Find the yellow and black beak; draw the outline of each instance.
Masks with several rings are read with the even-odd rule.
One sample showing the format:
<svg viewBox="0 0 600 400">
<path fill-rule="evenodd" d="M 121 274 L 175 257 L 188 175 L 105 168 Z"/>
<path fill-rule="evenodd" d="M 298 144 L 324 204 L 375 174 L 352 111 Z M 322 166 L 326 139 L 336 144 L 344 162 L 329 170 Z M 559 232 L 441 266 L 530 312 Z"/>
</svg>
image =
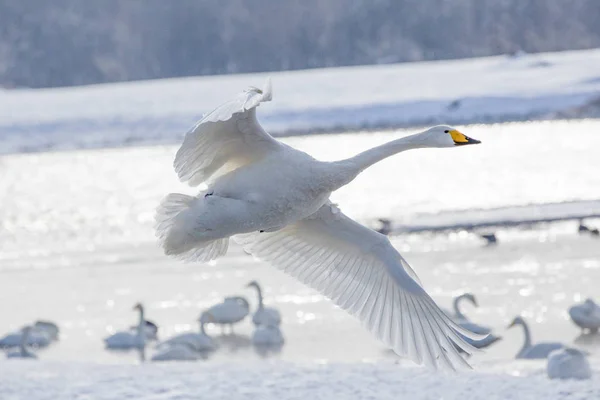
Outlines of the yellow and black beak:
<svg viewBox="0 0 600 400">
<path fill-rule="evenodd" d="M 479 140 L 473 139 L 463 134 L 457 130 L 451 130 L 449 133 L 454 142 L 456 146 L 460 145 L 477 144 L 481 143 Z"/>
</svg>

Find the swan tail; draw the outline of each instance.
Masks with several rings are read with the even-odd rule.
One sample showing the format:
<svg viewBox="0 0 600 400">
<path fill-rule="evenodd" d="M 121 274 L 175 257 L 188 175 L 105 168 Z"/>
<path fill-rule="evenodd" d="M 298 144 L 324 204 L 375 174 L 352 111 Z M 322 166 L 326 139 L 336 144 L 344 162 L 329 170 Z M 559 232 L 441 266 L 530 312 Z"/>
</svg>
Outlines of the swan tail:
<svg viewBox="0 0 600 400">
<path fill-rule="evenodd" d="M 172 193 L 165 197 L 157 209 L 155 220 L 156 235 L 165 254 L 187 261 L 208 262 L 226 254 L 230 238 L 224 238 L 205 240 L 199 233 L 193 217 L 195 204 L 199 198 L 182 194 Z"/>
</svg>

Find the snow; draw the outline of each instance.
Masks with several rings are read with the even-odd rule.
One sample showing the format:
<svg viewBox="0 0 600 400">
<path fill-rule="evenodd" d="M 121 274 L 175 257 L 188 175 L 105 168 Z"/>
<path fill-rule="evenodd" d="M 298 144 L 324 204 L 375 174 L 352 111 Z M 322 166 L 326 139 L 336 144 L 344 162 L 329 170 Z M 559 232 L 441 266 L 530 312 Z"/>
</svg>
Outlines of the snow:
<svg viewBox="0 0 600 400">
<path fill-rule="evenodd" d="M 261 106 L 260 117 L 266 128 L 276 134 L 420 125 L 445 122 L 451 124 L 553 118 L 563 116 L 594 102 L 600 94 L 600 49 L 508 57 L 504 56 L 473 59 L 359 67 L 321 69 L 302 71 L 157 80 L 70 88 L 45 89 L 0 90 L 0 152 L 4 153 L 53 149 L 107 147 L 145 143 L 172 143 L 178 141 L 200 116 L 248 86 L 261 86 L 268 76 L 272 76 L 274 88 L 274 102 Z"/>
<path fill-rule="evenodd" d="M 600 374 L 596 371 L 592 379 L 587 381 L 562 380 L 548 380 L 543 363 L 515 363 L 496 366 L 485 372 L 466 373 L 459 375 L 446 375 L 390 363 L 327 364 L 323 365 L 313 364 L 302 365 L 285 363 L 246 364 L 235 365 L 227 364 L 189 363 L 152 365 L 112 366 L 77 363 L 12 362 L 0 363 L 0 397 L 4 400 L 92 400 L 122 400 L 126 399 L 149 400 L 226 399 L 230 400 L 245 399 L 277 400 L 286 399 L 395 399 L 428 400 L 433 399 L 456 400 L 471 399 L 502 400 L 506 399 L 591 400 L 600 397 Z"/>
</svg>

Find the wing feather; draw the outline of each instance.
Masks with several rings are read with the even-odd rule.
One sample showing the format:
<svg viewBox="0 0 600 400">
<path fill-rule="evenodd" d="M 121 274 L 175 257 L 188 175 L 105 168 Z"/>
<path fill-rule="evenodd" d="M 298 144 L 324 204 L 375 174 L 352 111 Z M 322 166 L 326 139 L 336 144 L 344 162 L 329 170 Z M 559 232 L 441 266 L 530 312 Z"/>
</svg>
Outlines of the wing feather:
<svg viewBox="0 0 600 400">
<path fill-rule="evenodd" d="M 415 273 L 405 260 L 393 247 L 386 237 L 359 224 L 344 215 L 328 203 L 312 216 L 275 232 L 252 233 L 234 237 L 249 253 L 270 263 L 329 297 L 333 302 L 360 319 L 366 328 L 400 355 L 435 368 L 440 367 L 450 369 L 470 366 L 459 354 L 456 346 L 468 353 L 478 351 L 465 341 L 461 335 L 479 339 L 481 337 L 463 329 L 443 313 L 419 283 Z"/>
<path fill-rule="evenodd" d="M 270 101 L 272 97 L 271 84 L 268 80 L 263 90 L 252 88 L 240 94 L 233 99 L 223 104 L 208 114 L 201 120 L 186 134 L 183 142 L 175 157 L 174 168 L 180 180 L 194 186 L 211 181 L 233 170 L 261 159 L 271 152 L 281 148 L 281 144 L 269 135 L 261 126 L 256 117 L 256 108 L 262 102 Z"/>
</svg>

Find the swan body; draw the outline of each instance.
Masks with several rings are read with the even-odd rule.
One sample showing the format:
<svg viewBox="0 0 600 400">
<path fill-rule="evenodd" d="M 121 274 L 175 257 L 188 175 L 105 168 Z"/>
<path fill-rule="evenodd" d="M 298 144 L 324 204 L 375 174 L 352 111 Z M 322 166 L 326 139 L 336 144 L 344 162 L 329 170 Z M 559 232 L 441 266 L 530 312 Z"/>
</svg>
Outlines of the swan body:
<svg viewBox="0 0 600 400">
<path fill-rule="evenodd" d="M 580 350 L 572 348 L 563 348 L 549 353 L 547 365 L 547 374 L 550 379 L 577 379 L 582 380 L 591 378 L 591 368 L 585 354 Z"/>
<path fill-rule="evenodd" d="M 145 348 L 146 342 L 146 334 L 145 330 L 146 322 L 144 318 L 144 307 L 139 303 L 134 306 L 134 310 L 138 310 L 139 314 L 139 321 L 135 331 L 130 331 L 118 332 L 104 339 L 106 348 L 111 349 L 119 349 L 123 350 L 128 349 L 135 349 L 133 348 L 141 349 Z"/>
<path fill-rule="evenodd" d="M 34 346 L 42 348 L 48 346 L 52 341 L 51 337 L 44 331 L 42 331 L 28 327 L 28 333 L 26 337 L 24 333 L 24 328 L 16 332 L 8 334 L 0 339 L 0 347 L 15 347 L 20 346 L 22 341 L 25 336 L 26 338 L 26 346 Z"/>
<path fill-rule="evenodd" d="M 157 361 L 193 361 L 198 359 L 198 353 L 190 346 L 184 343 L 173 343 L 172 345 L 166 346 L 160 348 L 157 353 L 152 356 L 151 360 L 156 362 Z"/>
<path fill-rule="evenodd" d="M 255 326 L 265 325 L 272 326 L 279 326 L 281 322 L 281 317 L 280 313 L 277 309 L 270 307 L 265 307 L 263 301 L 262 290 L 257 281 L 252 281 L 246 286 L 250 287 L 254 287 L 256 289 L 258 298 L 258 305 L 257 309 L 254 313 L 252 319 Z"/>
<path fill-rule="evenodd" d="M 58 340 L 59 336 L 59 329 L 58 325 L 49 321 L 45 321 L 39 320 L 34 323 L 33 327 L 33 331 L 44 332 L 50 339 L 54 341 Z"/>
<path fill-rule="evenodd" d="M 199 352 L 206 351 L 211 351 L 217 348 L 215 341 L 209 336 L 207 334 L 205 330 L 205 324 L 210 321 L 206 316 L 210 314 L 203 314 L 199 319 L 200 329 L 200 333 L 190 332 L 177 335 L 163 342 L 159 343 L 158 347 L 171 346 L 178 344 L 186 345 L 194 350 Z"/>
<path fill-rule="evenodd" d="M 19 349 L 12 351 L 7 353 L 7 358 L 12 358 L 33 359 L 37 359 L 37 355 L 33 353 L 27 349 L 28 337 L 31 335 L 32 328 L 28 326 L 22 329 L 22 334 L 21 341 L 19 345 Z"/>
<path fill-rule="evenodd" d="M 328 296 L 332 301 L 360 319 L 370 331 L 401 355 L 434 368 L 440 367 L 452 369 L 469 366 L 454 347 L 455 343 L 468 353 L 476 350 L 458 335 L 474 338 L 480 337 L 460 327 L 444 314 L 422 287 L 414 271 L 390 243 L 387 237 L 357 223 L 343 214 L 328 198 L 332 192 L 349 183 L 366 168 L 386 158 L 403 151 L 421 148 L 445 148 L 480 143 L 447 126 L 440 126 L 375 147 L 348 159 L 332 162 L 323 162 L 276 140 L 263 129 L 256 118 L 256 109 L 259 104 L 272 99 L 271 85 L 269 81 L 263 90 L 252 88 L 206 115 L 186 136 L 175 157 L 174 166 L 180 180 L 194 186 L 205 184 L 206 188 L 195 197 L 179 194 L 169 194 L 157 209 L 155 226 L 158 239 L 165 254 L 190 261 L 207 262 L 226 254 L 231 235 L 244 246 L 244 251 L 268 262 Z"/>
<path fill-rule="evenodd" d="M 284 342 L 283 334 L 282 333 L 278 326 L 266 325 L 260 325 L 254 330 L 252 337 L 252 344 L 259 346 L 275 346 L 282 345 Z"/>
<path fill-rule="evenodd" d="M 544 342 L 533 345 L 531 341 L 531 337 L 528 325 L 522 317 L 518 316 L 511 323 L 508 328 L 518 325 L 522 326 L 524 333 L 524 344 L 523 346 L 516 356 L 517 359 L 546 359 L 550 353 L 556 350 L 562 349 L 566 347 L 564 344 L 556 342 Z"/>
<path fill-rule="evenodd" d="M 593 333 L 597 332 L 600 328 L 600 307 L 591 299 L 586 299 L 584 303 L 572 306 L 569 310 L 569 314 L 572 321 L 583 330 L 586 329 Z"/>
<path fill-rule="evenodd" d="M 215 324 L 223 326 L 228 325 L 232 328 L 234 324 L 240 322 L 249 315 L 249 303 L 245 298 L 238 296 L 226 297 L 223 302 L 212 306 L 203 313 L 205 320 Z"/>
<path fill-rule="evenodd" d="M 158 340 L 158 325 L 151 321 L 147 320 L 144 321 L 143 329 L 142 329 L 145 336 L 146 340 Z M 137 326 L 131 326 L 130 329 L 132 331 L 137 331 Z"/>
</svg>

